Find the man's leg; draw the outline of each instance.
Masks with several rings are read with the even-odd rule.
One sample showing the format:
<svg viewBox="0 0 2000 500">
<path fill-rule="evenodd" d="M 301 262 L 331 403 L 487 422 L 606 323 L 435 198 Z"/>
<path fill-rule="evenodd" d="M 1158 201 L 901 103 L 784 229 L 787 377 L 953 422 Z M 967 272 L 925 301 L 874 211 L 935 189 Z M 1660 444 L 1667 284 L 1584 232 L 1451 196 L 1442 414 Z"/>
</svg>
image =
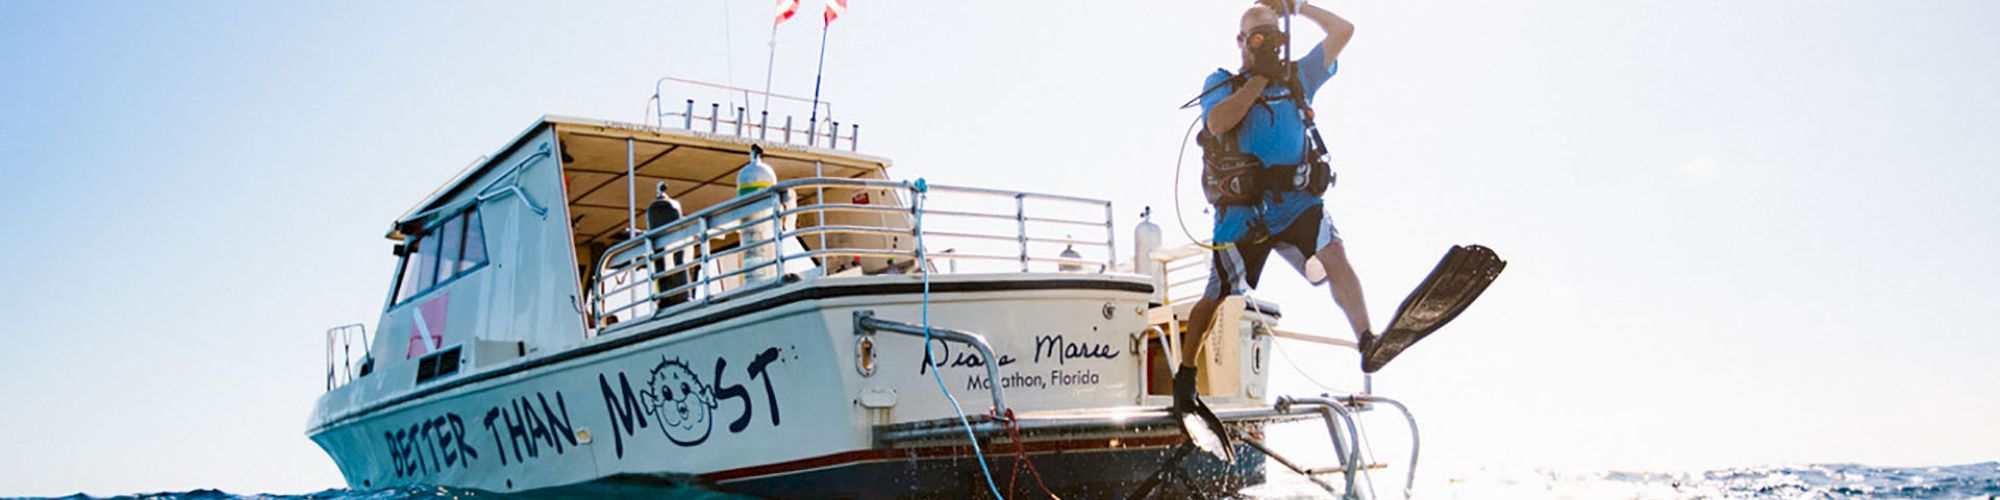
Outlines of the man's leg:
<svg viewBox="0 0 2000 500">
<path fill-rule="evenodd" d="M 1335 238 L 1317 251 L 1315 257 L 1326 273 L 1332 297 L 1336 303 L 1344 312 L 1358 339 L 1371 328 L 1364 297 L 1358 278 L 1346 255 L 1343 242 Z"/>
<path fill-rule="evenodd" d="M 1233 246 L 1211 252 L 1209 278 L 1202 295 L 1190 312 L 1187 330 L 1182 339 L 1179 365 L 1174 378 L 1174 411 L 1183 414 L 1197 405 L 1196 380 L 1199 363 L 1199 352 L 1209 331 L 1214 325 L 1215 312 L 1225 297 L 1241 293 L 1245 286 L 1245 277 L 1261 268 L 1263 254 L 1269 248 L 1251 244 Z M 1248 259 L 1244 257 L 1246 250 L 1260 257 Z"/>
<path fill-rule="evenodd" d="M 1205 295 L 1191 308 L 1187 332 L 1182 338 L 1180 358 L 1180 369 L 1198 366 L 1198 351 L 1207 332 L 1212 326 L 1214 314 L 1221 301 L 1221 298 L 1212 298 Z"/>
</svg>

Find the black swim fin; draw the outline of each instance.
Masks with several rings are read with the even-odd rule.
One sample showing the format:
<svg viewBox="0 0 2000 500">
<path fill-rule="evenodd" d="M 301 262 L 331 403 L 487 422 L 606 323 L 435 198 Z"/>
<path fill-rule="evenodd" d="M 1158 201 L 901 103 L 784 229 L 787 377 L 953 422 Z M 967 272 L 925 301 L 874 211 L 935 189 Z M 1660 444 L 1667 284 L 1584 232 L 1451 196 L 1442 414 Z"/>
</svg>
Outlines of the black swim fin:
<svg viewBox="0 0 2000 500">
<path fill-rule="evenodd" d="M 1453 246 L 1426 279 L 1402 302 L 1388 329 L 1363 352 L 1362 367 L 1364 372 L 1371 373 L 1378 371 L 1402 352 L 1459 315 L 1494 281 L 1507 264 L 1490 249 L 1479 245 Z"/>
<path fill-rule="evenodd" d="M 1190 445 L 1212 454 L 1228 463 L 1235 463 L 1234 448 L 1228 431 L 1220 419 L 1199 398 L 1196 384 L 1198 367 L 1182 367 L 1175 375 L 1174 387 L 1175 403 L 1169 407 L 1171 415 L 1188 439 Z"/>
<path fill-rule="evenodd" d="M 1180 415 L 1182 430 L 1196 448 L 1209 453 L 1228 464 L 1234 464 L 1236 460 L 1234 446 L 1229 432 L 1219 417 L 1202 402 L 1196 398 L 1192 410 L 1192 414 Z"/>
</svg>

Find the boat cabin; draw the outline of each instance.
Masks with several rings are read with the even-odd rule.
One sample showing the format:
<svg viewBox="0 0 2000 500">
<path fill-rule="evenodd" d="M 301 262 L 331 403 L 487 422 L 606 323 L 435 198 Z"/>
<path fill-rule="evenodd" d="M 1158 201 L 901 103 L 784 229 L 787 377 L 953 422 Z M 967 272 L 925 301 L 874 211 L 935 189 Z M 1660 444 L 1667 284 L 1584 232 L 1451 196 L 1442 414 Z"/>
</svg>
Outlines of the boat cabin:
<svg viewBox="0 0 2000 500">
<path fill-rule="evenodd" d="M 532 125 L 501 151 L 468 168 L 397 221 L 387 235 L 399 260 L 377 331 L 375 356 L 383 370 L 399 361 L 425 359 L 421 375 L 443 376 L 458 369 L 456 360 L 485 365 L 576 344 L 596 334 L 602 326 L 654 312 L 651 307 L 597 314 L 605 303 L 620 308 L 655 290 L 623 285 L 643 282 L 656 270 L 640 268 L 608 272 L 599 265 L 610 250 L 648 232 L 648 213 L 661 183 L 684 217 L 738 198 L 736 176 L 750 160 L 753 145 L 781 180 L 818 178 L 886 182 L 888 160 L 836 149 L 726 134 L 549 116 Z M 742 259 L 757 252 L 729 252 L 741 245 L 743 231 L 709 232 L 708 260 L 699 247 L 682 249 L 680 272 L 699 278 L 742 270 Z M 906 203 L 893 188 L 816 186 L 788 191 L 785 206 L 812 205 L 827 197 L 902 211 Z M 848 233 L 816 238 L 793 237 L 784 246 L 798 253 L 831 245 L 893 249 L 910 243 Z M 834 223 L 908 228 L 908 216 L 842 217 L 826 215 Z M 788 258 L 782 268 L 789 273 L 822 273 L 830 254 Z M 689 291 L 689 297 L 724 294 L 751 282 L 747 273 Z M 849 256 L 833 268 L 855 267 L 862 273 L 882 273 L 893 259 Z M 809 211 L 786 220 L 791 228 L 820 226 L 821 212 Z M 822 133 L 819 139 L 851 146 L 854 138 Z M 599 290 L 617 290 L 627 299 L 606 301 Z M 705 267 L 688 262 L 707 260 Z"/>
<path fill-rule="evenodd" d="M 497 152 L 468 167 L 393 223 L 387 234 L 399 259 L 373 336 L 357 324 L 328 331 L 328 391 L 378 372 L 366 394 L 396 394 L 458 374 L 566 350 L 648 321 L 675 317 L 709 304 L 803 281 L 920 272 L 946 273 L 1107 272 L 1117 268 L 1108 201 L 977 188 L 928 187 L 889 179 L 889 160 L 856 152 L 856 128 L 822 120 L 825 126 L 796 129 L 742 113 L 724 117 L 718 105 L 701 117 L 690 102 L 683 112 L 656 113 L 658 124 L 636 124 L 555 116 L 542 117 Z M 737 175 L 754 162 L 769 167 L 776 183 L 739 189 Z M 916 239 L 920 218 L 931 253 L 919 259 Z M 939 206 L 919 215 L 918 192 Z"/>
</svg>

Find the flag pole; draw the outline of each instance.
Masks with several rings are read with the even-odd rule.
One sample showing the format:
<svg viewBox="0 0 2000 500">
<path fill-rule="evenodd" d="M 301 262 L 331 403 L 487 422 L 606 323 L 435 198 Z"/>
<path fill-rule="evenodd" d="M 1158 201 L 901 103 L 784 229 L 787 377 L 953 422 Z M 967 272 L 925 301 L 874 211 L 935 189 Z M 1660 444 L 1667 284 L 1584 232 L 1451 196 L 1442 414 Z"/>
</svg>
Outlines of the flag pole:
<svg viewBox="0 0 2000 500">
<path fill-rule="evenodd" d="M 818 133 L 818 125 L 817 118 L 818 108 L 824 64 L 824 59 L 826 50 L 827 34 L 830 29 L 830 20 L 823 25 L 822 38 L 819 52 L 818 63 L 815 76 L 815 83 L 811 117 L 808 122 L 811 129 L 809 133 L 809 142 L 811 135 Z"/>
</svg>

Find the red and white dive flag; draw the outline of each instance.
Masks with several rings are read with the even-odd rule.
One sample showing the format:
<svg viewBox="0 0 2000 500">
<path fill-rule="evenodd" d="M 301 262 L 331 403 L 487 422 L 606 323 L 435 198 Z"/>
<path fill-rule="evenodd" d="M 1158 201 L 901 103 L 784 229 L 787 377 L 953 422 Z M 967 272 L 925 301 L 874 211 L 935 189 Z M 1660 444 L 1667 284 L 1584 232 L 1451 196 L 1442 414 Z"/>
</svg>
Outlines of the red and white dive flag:
<svg viewBox="0 0 2000 500">
<path fill-rule="evenodd" d="M 799 6 L 799 0 L 778 0 L 776 16 L 774 22 L 774 26 L 783 22 L 791 18 L 796 12 Z"/>
<path fill-rule="evenodd" d="M 437 296 L 419 304 L 412 313 L 405 359 L 410 359 L 433 352 L 441 347 L 446 326 L 445 322 L 448 310 L 448 294 L 440 292 Z"/>
<path fill-rule="evenodd" d="M 826 0 L 825 8 L 823 16 L 825 24 L 829 24 L 836 19 L 845 13 L 847 9 L 847 0 Z"/>
</svg>

